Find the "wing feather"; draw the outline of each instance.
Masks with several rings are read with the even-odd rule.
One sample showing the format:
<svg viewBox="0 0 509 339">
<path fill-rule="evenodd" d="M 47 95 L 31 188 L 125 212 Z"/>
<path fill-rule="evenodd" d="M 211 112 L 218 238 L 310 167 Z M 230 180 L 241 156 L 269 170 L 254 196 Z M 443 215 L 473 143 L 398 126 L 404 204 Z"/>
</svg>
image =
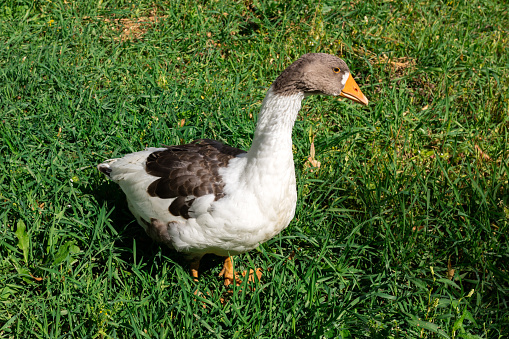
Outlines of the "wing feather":
<svg viewBox="0 0 509 339">
<path fill-rule="evenodd" d="M 159 177 L 149 185 L 147 191 L 150 196 L 159 197 L 163 199 L 176 198 L 169 207 L 169 212 L 174 215 L 179 215 L 185 218 L 189 218 L 188 212 L 195 198 L 210 194 L 215 195 L 215 201 L 223 197 L 224 182 L 219 174 L 219 168 L 228 166 L 228 161 L 245 151 L 208 139 L 199 139 L 189 144 L 176 146 L 171 146 L 164 150 L 151 153 L 146 160 L 146 170 L 148 174 Z"/>
</svg>

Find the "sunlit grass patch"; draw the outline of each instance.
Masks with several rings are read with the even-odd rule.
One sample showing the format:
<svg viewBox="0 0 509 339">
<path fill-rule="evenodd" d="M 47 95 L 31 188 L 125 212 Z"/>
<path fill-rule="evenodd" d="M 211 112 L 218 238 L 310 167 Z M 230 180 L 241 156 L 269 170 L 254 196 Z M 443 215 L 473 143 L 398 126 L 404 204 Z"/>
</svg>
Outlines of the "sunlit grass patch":
<svg viewBox="0 0 509 339">
<path fill-rule="evenodd" d="M 509 89 L 509 22 L 505 3 L 492 1 L 416 2 L 247 1 L 235 3 L 182 1 L 156 2 L 6 1 L 0 5 L 0 231 L 0 337 L 83 337 L 362 338 L 503 338 L 509 335 L 508 293 L 509 159 L 508 145 Z M 245 149 L 250 146 L 260 104 L 269 85 L 286 66 L 306 52 L 328 52 L 344 58 L 371 105 L 365 108 L 326 96 L 306 99 L 294 129 L 294 152 L 299 198 L 295 219 L 282 234 L 234 261 L 239 271 L 260 266 L 264 273 L 260 282 L 227 290 L 221 284 L 217 259 L 208 257 L 199 282 L 192 281 L 183 257 L 153 243 L 134 220 L 118 187 L 104 179 L 94 166 L 101 161 L 152 146 L 179 144 L 206 136 Z"/>
</svg>

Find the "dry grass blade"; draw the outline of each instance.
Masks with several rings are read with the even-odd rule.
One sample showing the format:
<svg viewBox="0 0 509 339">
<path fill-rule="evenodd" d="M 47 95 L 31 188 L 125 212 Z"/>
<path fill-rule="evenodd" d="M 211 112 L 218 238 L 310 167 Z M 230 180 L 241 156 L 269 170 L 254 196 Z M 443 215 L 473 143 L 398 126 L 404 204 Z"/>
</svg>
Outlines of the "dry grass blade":
<svg viewBox="0 0 509 339">
<path fill-rule="evenodd" d="M 142 40 L 144 34 L 155 24 L 168 17 L 166 16 L 156 16 L 156 9 L 153 9 L 150 16 L 146 16 L 135 18 L 124 18 L 114 19 L 102 17 L 102 20 L 107 23 L 112 24 L 112 29 L 118 32 L 120 32 L 120 36 L 113 38 L 116 40 L 123 41 L 127 41 Z"/>
</svg>

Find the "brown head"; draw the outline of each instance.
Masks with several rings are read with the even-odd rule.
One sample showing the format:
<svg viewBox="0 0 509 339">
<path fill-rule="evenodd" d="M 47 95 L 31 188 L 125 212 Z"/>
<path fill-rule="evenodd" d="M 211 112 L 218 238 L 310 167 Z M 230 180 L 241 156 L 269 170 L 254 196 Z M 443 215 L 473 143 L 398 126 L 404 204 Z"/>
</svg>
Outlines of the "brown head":
<svg viewBox="0 0 509 339">
<path fill-rule="evenodd" d="M 310 53 L 304 55 L 284 70 L 281 74 L 275 81 L 272 86 L 274 93 L 283 96 L 301 93 L 308 95 L 318 94 L 336 96 L 342 96 L 365 105 L 367 105 L 368 101 L 351 75 L 348 67 L 343 60 L 333 55 L 322 53 Z"/>
</svg>

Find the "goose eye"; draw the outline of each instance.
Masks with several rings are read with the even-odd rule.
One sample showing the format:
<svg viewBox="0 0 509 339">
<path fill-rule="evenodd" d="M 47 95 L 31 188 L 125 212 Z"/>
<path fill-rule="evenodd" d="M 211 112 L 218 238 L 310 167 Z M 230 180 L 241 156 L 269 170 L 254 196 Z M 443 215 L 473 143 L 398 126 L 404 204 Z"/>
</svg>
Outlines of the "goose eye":
<svg viewBox="0 0 509 339">
<path fill-rule="evenodd" d="M 338 68 L 333 68 L 334 73 L 340 73 L 341 70 Z"/>
</svg>

